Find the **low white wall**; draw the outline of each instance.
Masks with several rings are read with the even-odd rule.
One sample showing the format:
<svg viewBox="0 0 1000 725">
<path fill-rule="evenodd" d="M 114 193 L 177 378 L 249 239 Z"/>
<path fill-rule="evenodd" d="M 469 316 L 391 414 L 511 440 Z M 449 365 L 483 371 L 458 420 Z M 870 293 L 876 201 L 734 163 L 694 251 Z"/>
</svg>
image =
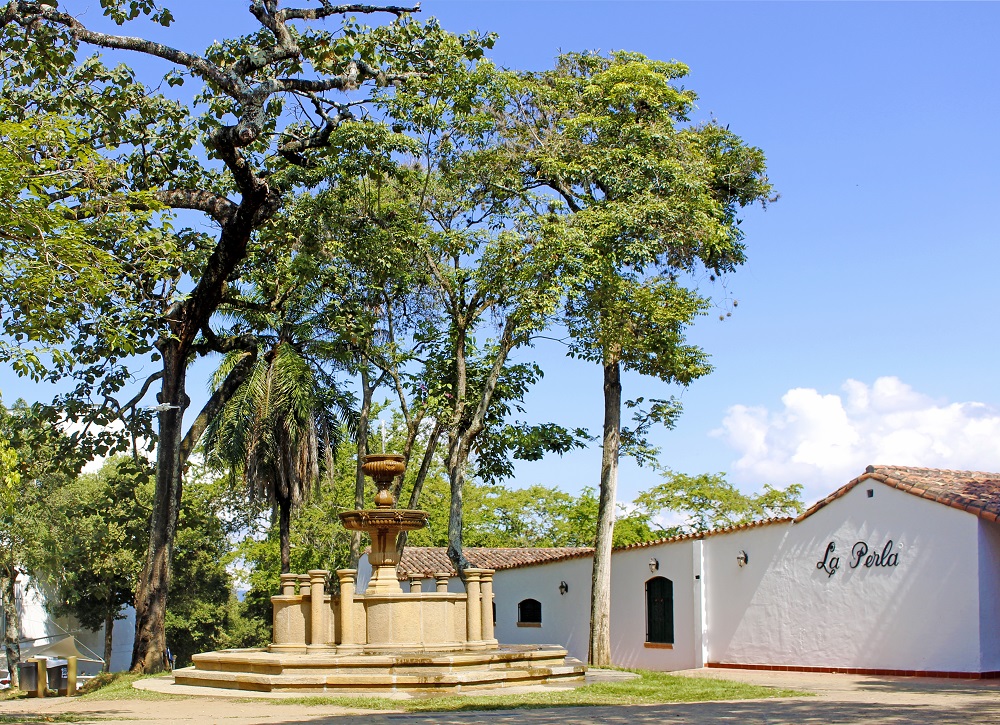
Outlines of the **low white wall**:
<svg viewBox="0 0 1000 725">
<path fill-rule="evenodd" d="M 592 561 L 589 556 L 521 568 L 497 571 L 494 577 L 494 600 L 496 607 L 496 637 L 501 644 L 558 644 L 564 646 L 571 656 L 586 662 L 588 652 Z M 528 598 L 535 599 L 541 603 L 542 619 L 541 627 L 518 627 L 518 602 Z M 567 582 L 568 592 L 560 594 L 559 587 L 561 581 Z M 614 621 L 611 632 L 614 638 Z"/>
<path fill-rule="evenodd" d="M 710 662 L 796 666 L 971 672 L 980 671 L 978 518 L 871 481 L 861 484 L 798 524 L 768 526 L 706 538 L 707 599 Z M 880 565 L 852 567 L 852 546 L 862 541 Z M 749 554 L 750 565 L 736 572 L 735 556 L 741 548 Z M 830 542 L 837 547 L 827 555 Z"/>
<path fill-rule="evenodd" d="M 733 653 L 749 648 L 769 647 L 770 635 L 765 626 L 774 613 L 775 604 L 771 597 L 760 594 L 763 579 L 770 576 L 779 559 L 779 552 L 790 525 L 786 523 L 762 526 L 732 533 L 710 536 L 704 540 L 707 654 L 707 662 L 735 662 Z M 740 567 L 736 557 L 745 551 L 749 560 L 746 566 Z M 797 589 L 790 586 L 782 594 L 787 598 L 794 598 Z M 755 626 L 743 626 L 746 621 L 755 622 Z"/>
<path fill-rule="evenodd" d="M 981 635 L 981 672 L 993 672 L 1000 671 L 1000 524 L 979 519 L 979 580 L 980 584 L 979 601 L 979 624 Z"/>
</svg>

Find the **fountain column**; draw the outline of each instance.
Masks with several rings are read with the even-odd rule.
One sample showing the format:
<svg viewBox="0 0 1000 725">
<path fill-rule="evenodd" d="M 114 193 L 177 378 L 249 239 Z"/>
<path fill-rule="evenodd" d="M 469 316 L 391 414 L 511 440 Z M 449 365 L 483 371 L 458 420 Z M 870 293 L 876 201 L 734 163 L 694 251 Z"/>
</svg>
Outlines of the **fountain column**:
<svg viewBox="0 0 1000 725">
<path fill-rule="evenodd" d="M 495 638 L 494 628 L 493 605 L 493 576 L 496 570 L 488 569 L 483 569 L 481 575 L 482 622 L 482 638 L 488 647 L 494 647 L 498 644 Z"/>
<path fill-rule="evenodd" d="M 465 573 L 465 582 L 467 597 L 466 613 L 467 617 L 467 643 L 470 647 L 481 644 L 482 638 L 482 613 L 480 579 L 482 570 L 478 569 L 466 568 Z"/>
<path fill-rule="evenodd" d="M 372 454 L 365 457 L 362 467 L 365 473 L 374 479 L 377 489 L 375 497 L 375 509 L 345 511 L 337 514 L 347 530 L 367 532 L 371 539 L 371 546 L 368 556 L 372 569 L 372 574 L 365 592 L 366 595 L 393 595 L 402 594 L 396 571 L 399 559 L 396 544 L 399 532 L 421 529 L 427 524 L 427 512 L 394 508 L 395 500 L 390 488 L 395 477 L 405 473 L 405 462 L 403 456 L 395 454 Z"/>
<path fill-rule="evenodd" d="M 355 640 L 354 601 L 357 569 L 343 569 L 336 571 L 340 585 L 340 617 L 341 639 L 337 650 L 350 652 L 360 651 L 361 647 Z"/>
<path fill-rule="evenodd" d="M 273 636 L 270 651 L 299 652 L 304 652 L 306 648 L 307 629 L 302 597 L 294 592 L 299 578 L 297 574 L 282 574 L 280 578 L 281 586 L 281 593 L 271 598 L 273 610 Z"/>
<path fill-rule="evenodd" d="M 311 586 L 310 588 L 311 608 L 310 643 L 307 649 L 323 649 L 328 648 L 330 639 L 326 609 L 325 585 L 330 571 L 322 570 L 310 570 L 308 574 Z"/>
</svg>

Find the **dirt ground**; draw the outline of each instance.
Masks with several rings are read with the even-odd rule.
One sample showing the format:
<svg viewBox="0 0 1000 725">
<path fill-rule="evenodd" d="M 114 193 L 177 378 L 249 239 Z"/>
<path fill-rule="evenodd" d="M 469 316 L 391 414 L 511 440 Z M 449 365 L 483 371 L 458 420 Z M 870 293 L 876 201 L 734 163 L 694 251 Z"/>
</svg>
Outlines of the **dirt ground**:
<svg viewBox="0 0 1000 725">
<path fill-rule="evenodd" d="M 13 723 L 18 716 L 73 715 L 73 722 L 94 723 L 112 721 L 125 724 L 146 725 L 153 722 L 199 725 L 269 725 L 331 723 L 337 725 L 444 724 L 467 725 L 472 723 L 550 725 L 582 725 L 586 723 L 610 723 L 614 725 L 650 725 L 668 722 L 680 725 L 702 725 L 721 722 L 779 725 L 862 723 L 880 725 L 911 723 L 918 725 L 975 725 L 1000 722 L 1000 681 L 987 681 L 917 678 L 869 677 L 845 675 L 712 669 L 685 671 L 683 676 L 720 678 L 795 689 L 817 693 L 812 697 L 730 702 L 718 702 L 622 707 L 582 707 L 483 712 L 423 713 L 353 711 L 338 707 L 285 705 L 278 698 L 271 701 L 241 697 L 192 696 L 170 701 L 83 701 L 66 698 L 34 699 L 0 702 L 0 716 Z"/>
</svg>

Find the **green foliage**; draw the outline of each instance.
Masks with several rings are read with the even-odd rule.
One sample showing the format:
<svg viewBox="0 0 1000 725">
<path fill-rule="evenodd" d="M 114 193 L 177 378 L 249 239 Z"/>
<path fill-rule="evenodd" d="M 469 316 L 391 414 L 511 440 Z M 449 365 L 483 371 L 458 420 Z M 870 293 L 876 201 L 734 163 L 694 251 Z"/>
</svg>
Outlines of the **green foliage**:
<svg viewBox="0 0 1000 725">
<path fill-rule="evenodd" d="M 0 309 L 4 312 L 0 326 L 0 360 L 6 361 L 18 375 L 50 381 L 67 375 L 88 386 L 102 376 L 102 366 L 110 366 L 118 359 L 150 350 L 141 333 L 150 323 L 151 308 L 144 302 L 143 284 L 151 284 L 151 274 L 170 263 L 170 256 L 158 234 L 145 228 L 151 213 L 133 210 L 129 207 L 160 208 L 150 196 L 118 192 L 120 169 L 94 151 L 91 135 L 78 123 L 46 113 L 14 111 L 6 98 L 0 101 L 0 219 Z M 108 380 L 112 388 L 119 384 L 113 375 Z"/>
<path fill-rule="evenodd" d="M 715 122 L 694 125 L 687 121 L 697 96 L 678 84 L 689 72 L 683 63 L 655 61 L 636 53 L 616 52 L 606 56 L 595 53 L 567 53 L 558 58 L 555 69 L 539 73 L 509 74 L 504 135 L 509 138 L 526 180 L 554 191 L 564 204 L 553 208 L 564 224 L 564 233 L 578 240 L 579 256 L 565 308 L 571 355 L 606 365 L 613 364 L 683 386 L 711 371 L 705 352 L 686 342 L 685 328 L 710 308 L 708 298 L 682 280 L 703 270 L 716 274 L 731 271 L 745 260 L 738 208 L 767 198 L 772 190 L 764 173 L 764 155 Z M 651 417 L 640 413 L 636 428 L 622 431 L 624 452 L 647 464 L 657 452 L 644 441 L 651 419 L 671 426 L 680 410 L 675 402 Z"/>
<path fill-rule="evenodd" d="M 759 494 L 744 493 L 725 480 L 724 474 L 702 474 L 693 476 L 667 470 L 662 472 L 663 482 L 643 493 L 636 499 L 636 505 L 652 516 L 668 511 L 685 517 L 685 522 L 677 528 L 676 533 L 690 533 L 743 524 L 769 517 L 794 515 L 802 512 L 801 484 L 792 484 L 782 490 L 767 484 Z"/>
<path fill-rule="evenodd" d="M 189 481 L 180 514 L 172 565 L 172 586 L 165 623 L 167 642 L 179 666 L 189 665 L 191 654 L 223 648 L 230 644 L 227 633 L 233 625 L 233 618 L 240 615 L 239 609 L 233 601 L 232 582 L 227 566 L 231 559 L 230 548 L 215 495 L 219 485 L 208 480 Z"/>
<path fill-rule="evenodd" d="M 80 475 L 46 492 L 38 507 L 37 547 L 32 547 L 31 562 L 34 570 L 54 587 L 54 596 L 46 604 L 55 615 L 72 615 L 86 628 L 96 631 L 109 620 L 124 618 L 123 607 L 133 601 L 135 588 L 148 543 L 148 515 L 152 490 L 152 472 L 147 462 L 124 457 L 108 459 L 97 473 Z"/>
</svg>

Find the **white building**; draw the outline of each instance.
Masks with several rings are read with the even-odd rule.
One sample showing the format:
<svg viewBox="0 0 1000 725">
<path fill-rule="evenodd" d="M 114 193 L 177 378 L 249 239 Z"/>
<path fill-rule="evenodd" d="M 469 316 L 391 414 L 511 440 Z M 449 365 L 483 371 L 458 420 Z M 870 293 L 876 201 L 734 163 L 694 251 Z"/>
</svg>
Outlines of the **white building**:
<svg viewBox="0 0 1000 725">
<path fill-rule="evenodd" d="M 81 627 L 73 617 L 53 617 L 45 607 L 45 595 L 44 588 L 23 574 L 18 577 L 15 587 L 16 604 L 20 621 L 22 660 L 48 645 L 55 644 L 71 636 L 76 640 L 77 648 L 84 657 L 98 659 L 104 655 L 104 627 L 94 632 Z M 127 670 L 130 666 L 134 633 L 134 610 L 128 606 L 123 613 L 127 615 L 125 619 L 115 621 L 113 629 L 111 671 Z M 0 649 L 0 668 L 6 668 L 6 661 Z M 94 667 L 87 665 L 87 671 L 100 669 L 100 665 Z M 0 612 L 0 627 L 3 627 L 2 612 Z"/>
<path fill-rule="evenodd" d="M 999 677 L 1000 669 L 1000 474 L 893 467 L 871 468 L 794 519 L 779 519 L 616 549 L 612 556 L 612 658 L 616 665 L 662 670 L 715 666 L 850 672 L 864 674 L 906 674 Z M 495 568 L 496 635 L 504 643 L 559 643 L 580 660 L 587 657 L 592 556 L 591 549 L 540 550 L 515 562 L 512 554 L 480 557 L 475 566 Z M 421 550 L 407 549 L 401 568 L 408 564 Z"/>
</svg>

